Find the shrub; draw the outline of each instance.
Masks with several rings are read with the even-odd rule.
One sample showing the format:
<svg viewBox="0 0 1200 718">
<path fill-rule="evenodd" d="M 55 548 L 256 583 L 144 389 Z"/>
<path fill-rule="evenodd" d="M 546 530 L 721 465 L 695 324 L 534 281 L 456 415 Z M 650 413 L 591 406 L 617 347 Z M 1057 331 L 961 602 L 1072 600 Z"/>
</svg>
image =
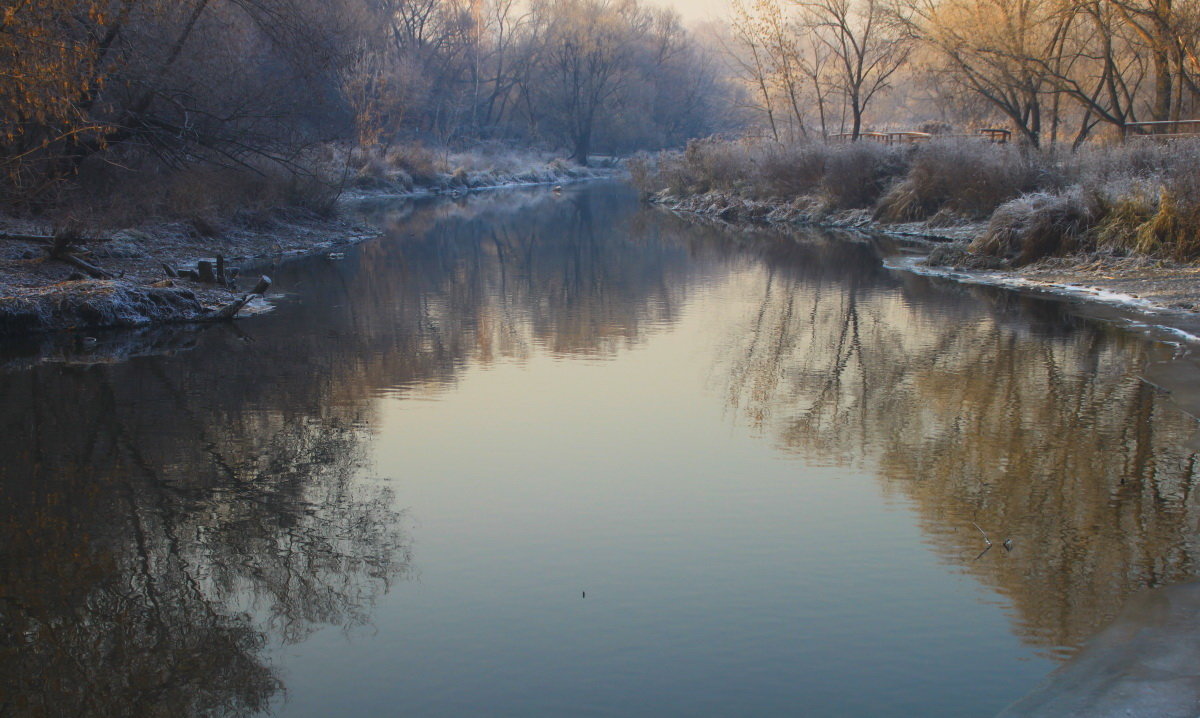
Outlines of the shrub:
<svg viewBox="0 0 1200 718">
<path fill-rule="evenodd" d="M 973 139 L 935 140 L 917 149 L 905 178 L 890 189 L 877 206 L 876 218 L 886 222 L 924 221 L 940 213 L 951 213 L 971 219 L 984 219 L 1006 202 L 1027 193 L 1060 189 L 1063 181 L 1056 170 L 1053 155 L 1007 145 L 1000 146 Z"/>
<path fill-rule="evenodd" d="M 904 173 L 906 149 L 881 145 L 870 142 L 859 142 L 842 146 L 824 146 L 827 153 L 821 190 L 831 209 L 850 209 L 872 207 L 894 179 Z"/>
<path fill-rule="evenodd" d="M 632 184 L 645 196 L 650 196 L 662 188 L 655 188 L 658 183 L 658 174 L 656 158 L 645 152 L 640 152 L 628 159 L 625 164 Z"/>
<path fill-rule="evenodd" d="M 970 244 L 969 250 L 974 253 L 1006 258 L 1015 266 L 1021 266 L 1045 257 L 1066 253 L 1087 247 L 1089 233 L 1100 218 L 1101 210 L 1095 198 L 1076 188 L 1064 193 L 1040 192 L 1021 196 L 1002 205 L 994 212 L 984 233 Z"/>
<path fill-rule="evenodd" d="M 687 169 L 687 174 L 697 194 L 717 190 L 733 190 L 740 186 L 744 186 L 753 173 L 754 159 L 750 146 L 742 143 L 709 139 L 689 141 L 682 157 Z"/>
<path fill-rule="evenodd" d="M 393 147 L 387 152 L 386 158 L 387 165 L 394 170 L 405 172 L 417 184 L 426 185 L 436 183 L 445 169 L 439 161 L 434 152 L 420 143 L 413 142 Z"/>
<path fill-rule="evenodd" d="M 758 194 L 767 197 L 792 198 L 812 193 L 820 187 L 825 175 L 829 150 L 828 146 L 816 144 L 797 145 L 760 150 Z"/>
</svg>

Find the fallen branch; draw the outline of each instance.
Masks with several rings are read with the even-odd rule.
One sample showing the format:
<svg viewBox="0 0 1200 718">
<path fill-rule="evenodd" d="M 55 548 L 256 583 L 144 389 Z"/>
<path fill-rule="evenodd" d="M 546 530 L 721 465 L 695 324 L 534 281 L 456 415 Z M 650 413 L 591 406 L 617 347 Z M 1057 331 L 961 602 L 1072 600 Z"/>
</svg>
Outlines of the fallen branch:
<svg viewBox="0 0 1200 718">
<path fill-rule="evenodd" d="M 0 233 L 0 239 L 11 241 L 18 241 L 45 244 L 53 244 L 53 237 L 9 233 Z"/>
<path fill-rule="evenodd" d="M 986 553 L 990 551 L 993 545 L 986 533 L 979 525 L 974 522 L 971 522 L 974 527 L 981 533 L 986 544 L 986 547 L 975 557 L 974 561 L 976 561 L 983 557 Z"/>
<path fill-rule="evenodd" d="M 990 547 L 992 543 L 986 533 L 985 531 L 974 522 L 971 522 L 974 527 L 981 533 L 986 544 Z"/>
<path fill-rule="evenodd" d="M 110 280 L 116 278 L 114 275 L 67 252 L 60 252 L 58 253 L 51 253 L 51 258 L 65 262 L 81 270 L 90 276 L 96 279 Z"/>
<path fill-rule="evenodd" d="M 52 236 L 34 235 L 16 233 L 0 232 L 0 240 L 7 241 L 17 241 L 52 245 L 56 239 Z M 71 240 L 76 243 L 101 243 L 111 241 L 111 238 L 91 237 L 78 237 Z"/>
<path fill-rule="evenodd" d="M 272 284 L 272 280 L 268 276 L 263 275 L 253 291 L 209 313 L 205 318 L 211 321 L 230 321 L 234 319 L 240 310 L 253 300 L 265 294 Z"/>
<path fill-rule="evenodd" d="M 234 319 L 239 311 L 260 295 L 250 293 L 209 313 L 205 318 L 211 321 L 230 321 Z"/>
</svg>

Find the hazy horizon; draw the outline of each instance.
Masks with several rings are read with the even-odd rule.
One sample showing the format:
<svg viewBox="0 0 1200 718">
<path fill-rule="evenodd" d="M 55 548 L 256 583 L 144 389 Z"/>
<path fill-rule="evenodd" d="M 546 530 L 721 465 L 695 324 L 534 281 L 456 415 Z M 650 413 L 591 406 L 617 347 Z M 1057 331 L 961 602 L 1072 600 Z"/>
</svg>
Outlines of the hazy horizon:
<svg viewBox="0 0 1200 718">
<path fill-rule="evenodd" d="M 652 0 L 656 4 L 673 7 L 678 10 L 685 20 L 689 22 L 700 21 L 719 18 L 726 14 L 729 8 L 730 0 Z"/>
</svg>

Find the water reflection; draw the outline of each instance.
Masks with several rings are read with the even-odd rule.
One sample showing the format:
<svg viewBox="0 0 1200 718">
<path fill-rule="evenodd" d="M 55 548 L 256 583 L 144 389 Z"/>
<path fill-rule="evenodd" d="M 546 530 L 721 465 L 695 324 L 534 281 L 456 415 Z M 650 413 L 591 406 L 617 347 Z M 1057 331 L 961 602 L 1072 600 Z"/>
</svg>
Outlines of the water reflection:
<svg viewBox="0 0 1200 718">
<path fill-rule="evenodd" d="M 407 568 L 407 543 L 385 493 L 366 491 L 352 481 L 363 452 L 360 418 L 338 409 L 307 413 L 281 395 L 272 411 L 247 411 L 239 406 L 254 387 L 192 372 L 180 362 L 138 362 L 114 367 L 70 368 L 45 367 L 0 379 L 0 434 L 5 460 L 0 467 L 0 604 L 3 614 L 0 689 L 7 715 L 184 715 L 261 711 L 281 685 L 260 655 L 269 635 L 295 642 L 319 625 L 353 625 L 365 621 L 371 600 Z"/>
<path fill-rule="evenodd" d="M 1019 635 L 1045 649 L 1066 655 L 1115 615 L 1129 594 L 1194 576 L 1200 508 L 1194 498 L 1196 422 L 1140 377 L 1145 366 L 1168 357 L 1170 350 L 1109 326 L 1075 319 L 1058 304 L 1005 292 L 909 277 L 871 280 L 868 274 L 848 269 L 834 291 L 814 277 L 813 265 L 830 266 L 828 244 L 816 239 L 802 265 L 776 261 L 747 279 L 758 307 L 730 330 L 726 352 L 718 361 L 730 406 L 783 450 L 823 463 L 869 467 L 883 479 L 885 490 L 910 500 L 919 512 L 923 531 L 948 563 L 958 565 L 1012 602 Z M 980 556 L 987 544 L 972 522 L 988 533 L 994 549 Z M 999 545 L 1011 538 L 1011 553 Z"/>
<path fill-rule="evenodd" d="M 379 311 L 404 314 L 403 324 L 432 330 L 426 342 L 446 349 L 461 359 L 489 363 L 500 358 L 528 358 L 536 346 L 559 356 L 611 357 L 617 349 L 638 344 L 645 331 L 672 325 L 695 271 L 683 246 L 659 242 L 632 228 L 631 194 L 618 188 L 608 187 L 549 199 L 545 193 L 482 195 L 427 207 L 394 204 L 366 205 L 361 211 L 372 222 L 384 226 L 391 241 L 369 246 L 364 261 L 354 265 L 356 289 L 371 297 L 365 304 Z"/>
<path fill-rule="evenodd" d="M 98 347 L 83 352 L 68 337 L 39 338 L 12 348 L 0 378 L 0 698 L 0 715 L 163 715 L 254 714 L 276 703 L 285 686 L 263 655 L 270 642 L 297 643 L 321 626 L 353 626 L 368 622 L 375 599 L 408 573 L 412 549 L 390 491 L 364 480 L 378 393 L 423 394 L 448 388 L 467 363 L 526 358 L 539 346 L 562 356 L 607 356 L 640 340 L 643 326 L 668 326 L 686 288 L 687 254 L 679 248 L 634 241 L 623 228 L 595 218 L 628 198 L 621 192 L 574 197 L 523 212 L 527 196 L 483 197 L 456 204 L 390 207 L 377 219 L 390 228 L 390 239 L 355 249 L 346 262 L 311 261 L 278 267 L 279 285 L 295 290 L 273 317 L 230 327 L 103 334 Z"/>
<path fill-rule="evenodd" d="M 704 325 L 721 336 L 710 379 L 732 415 L 783 452 L 813 464 L 859 467 L 881 476 L 883 490 L 915 507 L 923 534 L 943 559 L 1008 598 L 1019 636 L 1048 652 L 1069 651 L 1117 611 L 1128 593 L 1193 576 L 1197 525 L 1192 444 L 1196 424 L 1138 377 L 1145 364 L 1165 358 L 1165 349 L 1101 324 L 1075 318 L 1054 303 L 888 272 L 879 259 L 888 244 L 848 235 L 737 231 L 640 209 L 625 189 L 599 187 L 555 197 L 546 192 L 481 195 L 443 203 L 366 203 L 361 214 L 388 229 L 386 238 L 348 251 L 344 262 L 317 258 L 270 270 L 289 295 L 270 317 L 199 332 L 103 336 L 90 358 L 57 341 L 39 364 L 27 352 L 0 379 L 0 715 L 137 715 L 253 714 L 277 704 L 285 686 L 266 656 L 271 643 L 299 643 L 320 627 L 368 624 L 378 598 L 411 573 L 414 555 L 398 503 L 373 475 L 381 396 L 403 400 L 448 392 L 469 369 L 536 357 L 610 362 L 687 322 L 689 307 L 743 306 Z M 981 538 L 973 521 L 998 544 L 980 558 Z"/>
</svg>

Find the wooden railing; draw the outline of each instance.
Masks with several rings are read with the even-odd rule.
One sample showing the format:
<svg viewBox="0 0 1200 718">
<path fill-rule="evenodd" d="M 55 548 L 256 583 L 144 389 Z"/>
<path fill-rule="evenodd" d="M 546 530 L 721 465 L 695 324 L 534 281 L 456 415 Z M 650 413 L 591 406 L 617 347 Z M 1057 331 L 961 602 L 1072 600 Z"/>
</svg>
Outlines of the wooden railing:
<svg viewBox="0 0 1200 718">
<path fill-rule="evenodd" d="M 1122 128 L 1122 138 L 1127 139 L 1131 137 L 1153 137 L 1166 139 L 1174 137 L 1190 137 L 1200 135 L 1200 119 L 1183 120 L 1130 122 L 1124 124 Z"/>
<path fill-rule="evenodd" d="M 1010 140 L 1012 132 L 1006 129 L 987 128 L 979 130 L 977 134 L 943 134 L 935 135 L 930 133 L 915 131 L 899 131 L 885 132 L 865 131 L 859 133 L 858 140 L 890 145 L 917 144 L 927 142 L 936 137 L 981 138 L 993 143 L 1004 144 Z M 835 143 L 845 143 L 853 141 L 853 133 L 839 133 L 830 136 L 829 141 Z"/>
</svg>

